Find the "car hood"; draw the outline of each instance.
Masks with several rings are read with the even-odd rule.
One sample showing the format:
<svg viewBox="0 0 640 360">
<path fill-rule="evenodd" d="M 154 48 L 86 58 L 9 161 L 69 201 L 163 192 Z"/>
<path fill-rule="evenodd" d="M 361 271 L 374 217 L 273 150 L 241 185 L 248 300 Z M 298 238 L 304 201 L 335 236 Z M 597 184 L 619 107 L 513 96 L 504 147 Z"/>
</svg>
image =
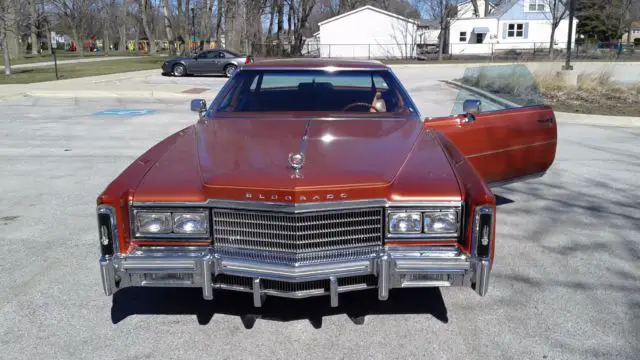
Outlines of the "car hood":
<svg viewBox="0 0 640 360">
<path fill-rule="evenodd" d="M 204 186 L 217 186 L 269 189 L 299 189 L 323 187 L 373 186 L 391 183 L 406 159 L 422 130 L 422 124 L 415 120 L 310 120 L 306 131 L 308 139 L 304 142 L 306 120 L 302 119 L 215 119 L 198 126 L 196 138 L 201 177 Z M 289 163 L 289 154 L 304 153 L 304 163 L 297 175 Z"/>
<path fill-rule="evenodd" d="M 294 203 L 347 200 L 386 199 L 397 201 L 458 201 L 462 196 L 457 177 L 437 138 L 417 120 L 357 120 L 313 120 L 308 123 L 306 142 L 302 140 L 307 122 L 303 119 L 231 119 L 218 118 L 199 122 L 165 140 L 150 150 L 151 155 L 165 153 L 156 161 L 150 154 L 142 156 L 134 165 L 144 167 L 153 162 L 135 190 L 135 202 L 204 202 L 211 199 L 230 200 L 247 200 Z M 289 154 L 300 152 L 304 147 L 305 161 L 298 174 L 289 165 Z"/>
</svg>

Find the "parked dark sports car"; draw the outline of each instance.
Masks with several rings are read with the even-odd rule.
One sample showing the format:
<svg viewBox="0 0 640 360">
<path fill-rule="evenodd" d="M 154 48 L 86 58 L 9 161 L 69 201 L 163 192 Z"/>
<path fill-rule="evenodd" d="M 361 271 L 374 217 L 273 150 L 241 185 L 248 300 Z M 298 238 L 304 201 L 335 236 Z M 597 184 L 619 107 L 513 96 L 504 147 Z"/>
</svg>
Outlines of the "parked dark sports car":
<svg viewBox="0 0 640 360">
<path fill-rule="evenodd" d="M 194 56 L 176 57 L 162 63 L 162 70 L 163 74 L 172 74 L 175 76 L 183 76 L 191 74 L 212 74 L 219 73 L 229 77 L 235 72 L 237 68 L 244 64 L 253 63 L 251 56 L 243 56 L 228 50 L 222 49 L 210 49 L 202 52 Z"/>
</svg>

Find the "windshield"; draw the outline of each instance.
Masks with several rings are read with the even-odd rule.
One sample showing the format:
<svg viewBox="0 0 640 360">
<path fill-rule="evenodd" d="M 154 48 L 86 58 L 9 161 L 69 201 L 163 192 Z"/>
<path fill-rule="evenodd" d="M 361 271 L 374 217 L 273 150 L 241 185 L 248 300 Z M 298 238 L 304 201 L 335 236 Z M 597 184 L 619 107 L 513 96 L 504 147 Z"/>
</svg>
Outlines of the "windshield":
<svg viewBox="0 0 640 360">
<path fill-rule="evenodd" d="M 393 76 L 387 70 L 360 70 L 338 71 L 308 70 L 243 70 L 234 76 L 214 111 L 220 112 L 354 112 L 396 114 L 406 114 L 415 112 L 412 102 Z"/>
</svg>

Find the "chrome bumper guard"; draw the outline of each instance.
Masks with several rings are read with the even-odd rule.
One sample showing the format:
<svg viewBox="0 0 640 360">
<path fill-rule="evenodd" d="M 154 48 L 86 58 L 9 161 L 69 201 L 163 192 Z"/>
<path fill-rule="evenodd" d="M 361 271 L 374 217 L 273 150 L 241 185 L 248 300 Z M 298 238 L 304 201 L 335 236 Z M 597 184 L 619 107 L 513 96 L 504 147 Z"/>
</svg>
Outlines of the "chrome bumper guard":
<svg viewBox="0 0 640 360">
<path fill-rule="evenodd" d="M 388 299 L 390 289 L 399 288 L 460 286 L 472 287 L 481 297 L 487 293 L 490 273 L 489 258 L 471 258 L 452 247 L 426 248 L 384 248 L 376 256 L 339 262 L 332 262 L 293 266 L 222 256 L 210 248 L 152 248 L 136 251 L 131 254 L 101 257 L 100 262 L 104 292 L 108 296 L 123 288 L 135 286 L 182 287 L 201 287 L 204 299 L 213 300 L 213 289 L 220 289 L 249 292 L 253 294 L 254 306 L 261 307 L 267 295 L 294 298 L 303 298 L 312 296 L 329 295 L 331 306 L 337 307 L 340 293 L 377 287 L 379 300 Z"/>
</svg>

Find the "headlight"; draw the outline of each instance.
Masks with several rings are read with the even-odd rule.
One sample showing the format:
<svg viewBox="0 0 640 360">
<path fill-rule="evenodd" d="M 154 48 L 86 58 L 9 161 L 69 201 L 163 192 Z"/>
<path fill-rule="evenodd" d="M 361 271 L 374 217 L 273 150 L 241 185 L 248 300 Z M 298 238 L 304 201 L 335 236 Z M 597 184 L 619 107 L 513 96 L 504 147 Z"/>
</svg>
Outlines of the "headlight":
<svg viewBox="0 0 640 360">
<path fill-rule="evenodd" d="M 396 234 L 401 234 L 420 233 L 422 228 L 421 227 L 422 218 L 420 212 L 390 212 L 389 215 L 389 233 Z"/>
<path fill-rule="evenodd" d="M 140 237 L 183 238 L 202 238 L 209 237 L 209 212 L 206 210 L 195 210 L 191 211 L 182 209 L 178 211 L 158 210 L 142 210 L 136 209 L 134 212 L 134 232 L 136 237 Z"/>
<path fill-rule="evenodd" d="M 171 218 L 171 213 L 145 212 L 136 212 L 136 233 L 141 234 L 166 234 L 171 233 L 172 229 Z"/>
<path fill-rule="evenodd" d="M 390 209 L 387 213 L 387 234 L 391 237 L 414 238 L 428 238 L 457 237 L 460 235 L 461 207 L 452 207 L 440 208 L 433 206 L 425 206 L 424 208 L 400 210 L 394 209 Z"/>
<path fill-rule="evenodd" d="M 173 213 L 173 232 L 179 234 L 206 234 L 208 231 L 208 220 L 207 213 Z"/>
<path fill-rule="evenodd" d="M 457 212 L 453 211 L 443 211 L 441 212 L 427 212 L 423 214 L 423 228 L 425 233 L 432 233 L 436 234 L 447 233 L 456 233 L 458 229 L 457 218 Z"/>
</svg>

